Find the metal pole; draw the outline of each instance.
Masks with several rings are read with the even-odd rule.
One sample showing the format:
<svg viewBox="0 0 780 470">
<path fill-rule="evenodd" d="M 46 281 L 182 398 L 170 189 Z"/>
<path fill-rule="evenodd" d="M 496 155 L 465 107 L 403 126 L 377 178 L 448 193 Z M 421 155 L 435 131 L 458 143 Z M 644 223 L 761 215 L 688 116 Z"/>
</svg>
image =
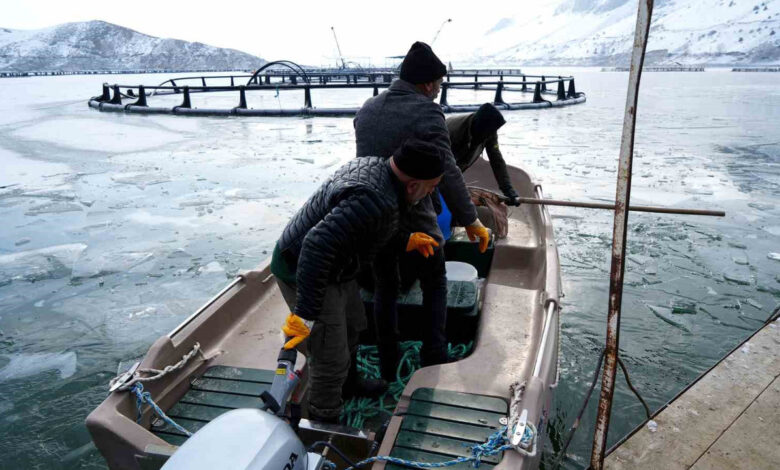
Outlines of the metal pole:
<svg viewBox="0 0 780 470">
<path fill-rule="evenodd" d="M 639 0 L 637 17 L 622 134 L 616 195 L 616 203 L 613 234 L 612 261 L 610 280 L 609 307 L 607 322 L 605 362 L 603 368 L 602 384 L 591 456 L 591 469 L 602 470 L 607 441 L 612 401 L 614 391 L 616 371 L 618 362 L 620 314 L 621 310 L 628 213 L 630 198 L 632 163 L 639 86 L 653 7 L 653 0 Z"/>
<path fill-rule="evenodd" d="M 514 199 L 521 203 L 538 204 L 542 205 L 555 206 L 576 207 L 615 210 L 616 204 L 582 202 L 520 197 Z M 629 206 L 628 211 L 641 212 L 677 214 L 713 216 L 724 217 L 725 211 L 702 210 L 698 209 L 669 208 L 653 206 Z M 508 198 L 503 198 L 505 202 L 510 202 Z"/>
<path fill-rule="evenodd" d="M 447 19 L 442 23 L 440 27 L 437 31 L 432 41 L 431 42 L 431 47 L 432 47 L 439 35 L 445 24 L 446 24 L 452 21 L 452 19 Z"/>
<path fill-rule="evenodd" d="M 332 25 L 331 28 L 337 48 L 339 55 L 339 59 L 341 60 L 342 68 L 342 69 L 346 69 L 345 61 L 344 61 L 343 57 L 338 40 L 336 36 L 335 29 Z"/>
</svg>

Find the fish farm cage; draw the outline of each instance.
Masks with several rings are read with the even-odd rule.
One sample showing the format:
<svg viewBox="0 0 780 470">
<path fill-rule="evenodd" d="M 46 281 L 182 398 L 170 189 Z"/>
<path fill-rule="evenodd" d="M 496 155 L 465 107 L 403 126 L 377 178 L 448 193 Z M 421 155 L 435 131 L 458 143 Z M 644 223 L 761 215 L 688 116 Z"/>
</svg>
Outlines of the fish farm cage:
<svg viewBox="0 0 780 470">
<path fill-rule="evenodd" d="M 156 86 L 112 84 L 103 83 L 101 95 L 90 98 L 89 106 L 100 111 L 148 114 L 164 114 L 210 116 L 354 116 L 370 93 L 376 96 L 380 89 L 387 88 L 398 75 L 397 69 L 305 69 L 290 61 L 269 62 L 252 74 L 212 75 L 191 76 L 169 79 Z M 504 110 L 536 109 L 565 106 L 586 102 L 585 94 L 576 90 L 574 76 L 547 76 L 523 74 L 519 69 L 464 69 L 449 71 L 441 87 L 439 102 L 444 113 L 475 112 L 483 102 L 491 101 L 498 108 Z M 479 93 L 489 93 L 476 103 L 453 103 L 453 94 L 472 89 L 470 97 L 474 98 Z M 322 91 L 355 90 L 343 93 L 337 102 Z M 352 105 L 343 105 L 344 93 L 354 93 Z M 315 107 L 314 94 L 324 105 Z"/>
</svg>

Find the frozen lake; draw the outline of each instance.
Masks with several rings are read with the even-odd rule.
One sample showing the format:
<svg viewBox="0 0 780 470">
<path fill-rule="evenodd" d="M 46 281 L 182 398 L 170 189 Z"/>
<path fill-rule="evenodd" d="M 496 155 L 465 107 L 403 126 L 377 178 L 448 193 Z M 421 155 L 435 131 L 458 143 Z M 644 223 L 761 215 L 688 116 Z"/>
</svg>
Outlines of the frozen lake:
<svg viewBox="0 0 780 470">
<path fill-rule="evenodd" d="M 99 94 L 101 82 L 156 84 L 171 76 L 78 76 L 2 79 L 0 83 L 0 457 L 2 468 L 106 468 L 83 424 L 85 416 L 106 396 L 107 384 L 120 362 L 141 356 L 156 338 L 166 333 L 221 288 L 241 269 L 251 268 L 267 257 L 288 218 L 328 174 L 355 154 L 351 118 L 197 118 L 100 113 L 87 107 L 87 98 Z M 634 383 L 655 410 L 757 328 L 780 300 L 780 94 L 776 74 L 715 71 L 702 73 L 647 73 L 643 76 L 638 115 L 632 203 L 726 210 L 726 218 L 631 213 L 621 338 L 622 355 Z M 588 103 L 565 108 L 508 112 L 499 138 L 506 161 L 529 168 L 551 198 L 602 201 L 613 200 L 627 73 L 603 73 L 593 69 L 527 69 L 527 73 L 573 74 Z M 551 207 L 561 256 L 564 295 L 561 379 L 545 448 L 547 462 L 557 452 L 587 389 L 605 334 L 612 223 L 610 212 Z M 644 419 L 642 408 L 619 378 L 609 441 L 615 442 Z M 587 467 L 596 396 L 569 451 L 566 468 Z M 359 104 L 372 90 L 315 98 L 314 105 Z M 302 97 L 256 97 L 256 101 L 300 108 Z M 473 102 L 490 101 L 492 93 L 464 91 L 457 98 Z M 692 314 L 672 314 L 672 306 L 685 306 Z"/>
</svg>

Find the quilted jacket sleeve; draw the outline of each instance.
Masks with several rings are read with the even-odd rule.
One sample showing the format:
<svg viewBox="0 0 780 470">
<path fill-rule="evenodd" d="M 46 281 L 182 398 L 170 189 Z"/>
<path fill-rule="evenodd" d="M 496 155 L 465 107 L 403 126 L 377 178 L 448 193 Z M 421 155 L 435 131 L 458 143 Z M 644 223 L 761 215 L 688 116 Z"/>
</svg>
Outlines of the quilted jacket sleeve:
<svg viewBox="0 0 780 470">
<path fill-rule="evenodd" d="M 432 102 L 432 107 L 426 107 L 426 112 L 421 115 L 418 122 L 423 123 L 418 130 L 419 137 L 423 138 L 436 145 L 445 151 L 445 167 L 443 177 L 438 187 L 454 218 L 462 226 L 471 225 L 477 218 L 476 208 L 471 201 L 470 195 L 466 187 L 462 173 L 458 167 L 451 149 L 449 134 L 441 108 L 436 104 Z"/>
<path fill-rule="evenodd" d="M 388 241 L 398 228 L 398 210 L 393 208 L 377 194 L 369 191 L 353 193 L 343 199 L 318 223 L 308 232 L 304 239 L 298 261 L 296 280 L 298 296 L 294 314 L 308 320 L 315 320 L 321 311 L 327 286 L 334 276 L 353 263 L 360 250 L 370 260 Z"/>
</svg>

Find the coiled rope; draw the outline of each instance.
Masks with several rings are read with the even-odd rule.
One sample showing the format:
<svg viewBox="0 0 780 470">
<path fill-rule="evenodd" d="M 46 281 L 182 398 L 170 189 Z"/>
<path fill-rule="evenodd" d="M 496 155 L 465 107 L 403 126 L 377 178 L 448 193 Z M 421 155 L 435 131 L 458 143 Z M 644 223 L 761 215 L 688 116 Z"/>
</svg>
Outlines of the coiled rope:
<svg viewBox="0 0 780 470">
<path fill-rule="evenodd" d="M 414 372 L 421 367 L 420 352 L 422 341 L 404 341 L 399 343 L 399 349 L 401 356 L 396 372 L 396 380 L 388 384 L 388 390 L 379 399 L 373 399 L 362 397 L 356 397 L 345 402 L 341 420 L 346 425 L 357 428 L 362 428 L 366 420 L 381 414 L 392 415 L 395 406 Z M 357 352 L 357 370 L 368 379 L 377 379 L 381 378 L 378 349 L 376 346 L 370 346 L 360 345 Z M 462 359 L 473 349 L 473 341 L 465 344 L 448 345 L 448 356 L 451 361 Z"/>
</svg>

